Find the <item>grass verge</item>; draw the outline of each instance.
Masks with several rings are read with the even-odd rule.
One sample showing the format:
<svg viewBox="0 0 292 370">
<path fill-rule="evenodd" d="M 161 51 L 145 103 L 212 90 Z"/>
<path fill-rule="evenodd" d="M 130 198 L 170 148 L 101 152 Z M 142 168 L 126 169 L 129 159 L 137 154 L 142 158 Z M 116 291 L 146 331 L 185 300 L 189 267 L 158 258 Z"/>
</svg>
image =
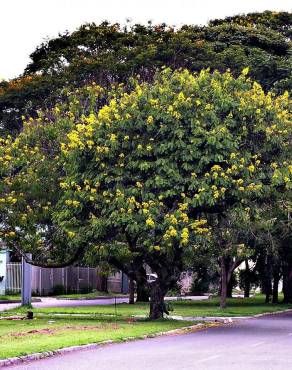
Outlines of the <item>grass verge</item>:
<svg viewBox="0 0 292 370">
<path fill-rule="evenodd" d="M 12 301 L 21 300 L 21 296 L 19 295 L 0 295 L 0 301 L 8 301 L 6 302 Z"/>
<path fill-rule="evenodd" d="M 236 317 L 237 316 L 250 316 L 258 314 L 275 312 L 287 309 L 292 309 L 292 305 L 284 304 L 277 304 L 265 303 L 262 295 L 250 298 L 233 298 L 227 300 L 227 308 L 222 311 L 219 307 L 219 302 L 218 298 L 213 298 L 208 300 L 196 301 L 172 301 L 170 304 L 173 310 L 169 313 L 172 315 L 200 317 L 213 316 L 219 317 L 226 316 Z M 104 315 L 111 315 L 119 317 L 144 315 L 147 316 L 149 312 L 149 303 L 136 303 L 135 305 L 131 305 L 124 303 L 126 304 L 108 305 L 82 306 L 66 307 L 60 307 L 40 308 L 32 310 L 36 313 L 49 314 L 59 313 L 57 314 L 85 314 L 101 316 Z M 14 310 L 13 313 L 24 312 L 20 309 Z"/>
<path fill-rule="evenodd" d="M 122 318 L 117 320 L 109 319 L 97 319 L 94 317 L 89 317 L 85 319 L 75 318 L 51 318 L 53 317 L 42 318 L 38 317 L 33 320 L 23 320 L 19 321 L 11 320 L 0 320 L 0 359 L 59 349 L 70 346 L 102 342 L 108 340 L 121 341 L 129 337 L 140 338 L 143 336 L 176 329 L 190 325 L 191 323 L 186 321 L 162 320 L 153 322 L 145 320 L 138 320 Z"/>
</svg>

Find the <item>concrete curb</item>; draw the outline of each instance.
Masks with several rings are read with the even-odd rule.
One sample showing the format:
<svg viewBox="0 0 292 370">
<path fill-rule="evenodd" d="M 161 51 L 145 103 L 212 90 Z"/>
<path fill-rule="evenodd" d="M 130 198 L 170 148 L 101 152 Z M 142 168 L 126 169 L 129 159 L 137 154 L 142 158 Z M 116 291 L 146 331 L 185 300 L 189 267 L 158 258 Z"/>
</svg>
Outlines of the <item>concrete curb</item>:
<svg viewBox="0 0 292 370">
<path fill-rule="evenodd" d="M 21 303 L 21 300 L 0 300 L 0 304 L 4 304 L 17 303 Z M 41 299 L 37 298 L 32 298 L 32 303 L 37 303 L 41 302 Z"/>
<path fill-rule="evenodd" d="M 102 346 L 115 343 L 137 340 L 160 337 L 164 335 L 183 334 L 192 331 L 196 329 L 203 329 L 207 326 L 202 323 L 197 324 L 193 325 L 171 330 L 164 332 L 160 332 L 152 334 L 144 335 L 137 337 L 127 337 L 122 340 L 107 340 L 102 342 L 96 343 L 92 343 L 84 345 L 80 345 L 67 347 L 60 349 L 27 355 L 0 360 L 0 368 L 26 363 L 58 355 L 62 355 L 68 353 L 82 350 L 95 349 L 99 348 Z"/>
<path fill-rule="evenodd" d="M 202 317 L 196 317 L 176 316 L 169 316 L 168 318 L 175 320 L 197 321 L 198 321 L 226 323 L 232 323 L 230 322 L 256 318 L 280 314 L 288 312 L 292 312 L 292 307 L 291 309 L 287 309 L 279 311 L 269 312 L 265 312 L 265 313 L 248 316 L 228 316 L 222 317 L 224 316 Z"/>
<path fill-rule="evenodd" d="M 266 316 L 273 315 L 275 315 L 288 312 L 292 312 L 292 307 L 291 309 L 287 309 L 279 311 L 272 312 L 268 312 L 264 313 L 251 316 L 247 317 L 249 316 L 243 317 L 247 319 L 250 318 L 254 318 Z"/>
</svg>

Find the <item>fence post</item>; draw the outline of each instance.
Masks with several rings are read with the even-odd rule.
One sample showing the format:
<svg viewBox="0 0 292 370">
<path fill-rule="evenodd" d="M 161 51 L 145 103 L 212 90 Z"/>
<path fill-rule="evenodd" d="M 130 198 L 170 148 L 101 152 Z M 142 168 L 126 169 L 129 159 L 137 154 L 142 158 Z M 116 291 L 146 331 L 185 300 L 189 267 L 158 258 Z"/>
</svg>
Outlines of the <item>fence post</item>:
<svg viewBox="0 0 292 370">
<path fill-rule="evenodd" d="M 121 274 L 121 287 L 120 292 L 124 294 L 128 294 L 129 292 L 129 281 L 128 277 L 124 272 L 120 272 Z"/>
<path fill-rule="evenodd" d="M 79 265 L 77 268 L 77 293 L 79 293 L 80 284 L 79 277 L 80 279 Z"/>
<path fill-rule="evenodd" d="M 37 267 L 39 268 L 39 296 L 42 296 L 42 269 L 41 267 Z"/>
<path fill-rule="evenodd" d="M 32 270 L 32 266 L 26 262 L 24 258 L 22 258 L 22 283 L 21 300 L 22 306 L 27 305 L 31 305 L 31 286 Z M 26 255 L 30 260 L 32 256 L 31 254 L 26 254 Z"/>
<path fill-rule="evenodd" d="M 67 295 L 68 291 L 68 277 L 67 272 L 68 274 L 68 267 L 65 267 L 65 285 L 64 283 L 65 287 L 65 292 Z"/>
</svg>

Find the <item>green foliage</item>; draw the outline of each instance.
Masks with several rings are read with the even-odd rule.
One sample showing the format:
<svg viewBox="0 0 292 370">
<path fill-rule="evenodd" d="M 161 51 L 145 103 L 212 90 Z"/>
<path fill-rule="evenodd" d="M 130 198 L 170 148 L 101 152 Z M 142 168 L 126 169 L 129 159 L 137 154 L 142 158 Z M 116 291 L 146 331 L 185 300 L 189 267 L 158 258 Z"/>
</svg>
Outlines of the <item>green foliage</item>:
<svg viewBox="0 0 292 370">
<path fill-rule="evenodd" d="M 210 21 L 209 24 L 213 26 L 224 24 L 235 24 L 247 27 L 254 28 L 254 27 L 259 28 L 266 27 L 278 32 L 291 39 L 292 31 L 291 32 L 292 14 L 287 12 L 265 11 L 261 13 L 249 13 L 245 15 L 239 15 L 228 17 L 224 19 L 218 19 Z"/>
<path fill-rule="evenodd" d="M 52 290 L 52 294 L 53 296 L 64 295 L 65 293 L 65 288 L 63 284 L 56 284 L 58 285 L 54 285 Z"/>
<path fill-rule="evenodd" d="M 96 114 L 91 114 L 68 134 L 68 141 L 61 144 L 67 163 L 67 176 L 62 183 L 65 192 L 56 215 L 59 223 L 90 242 L 99 253 L 114 253 L 122 247 L 126 254 L 140 254 L 156 273 L 161 273 L 162 266 L 171 266 L 180 272 L 183 267 L 183 260 L 189 253 L 193 253 L 213 233 L 206 225 L 206 216 L 213 213 L 224 214 L 230 210 L 244 212 L 241 217 L 248 217 L 248 207 L 254 199 L 267 199 L 275 190 L 274 185 L 290 188 L 291 175 L 289 167 L 290 103 L 287 93 L 275 99 L 271 93 L 265 94 L 259 85 L 246 77 L 247 70 L 236 80 L 228 72 L 224 74 L 203 71 L 197 76 L 186 71 L 172 72 L 167 69 L 157 75 L 153 84 L 135 84 L 132 92 L 120 92 Z M 235 250 L 245 258 L 246 254 L 240 243 Z"/>
<path fill-rule="evenodd" d="M 99 25 L 85 24 L 72 33 L 66 33 L 42 44 L 31 54 L 31 62 L 20 78 L 0 82 L 0 237 L 12 248 L 33 253 L 34 260 L 41 264 L 68 262 L 84 257 L 94 263 L 104 260 L 133 276 L 146 274 L 142 267 L 145 262 L 159 274 L 159 281 L 165 281 L 165 291 L 173 287 L 185 265 L 191 266 L 194 257 L 203 264 L 209 259 L 224 258 L 232 265 L 252 256 L 265 279 L 281 271 L 290 276 L 289 267 L 292 263 L 290 210 L 291 202 L 291 100 L 285 90 L 291 90 L 292 83 L 291 38 L 291 13 L 266 11 L 211 21 L 207 27 L 187 26 L 175 29 L 166 25 L 122 26 L 105 22 Z"/>
<path fill-rule="evenodd" d="M 56 225 L 52 218 L 52 214 L 63 190 L 60 186 L 60 179 L 64 174 L 64 161 L 61 155 L 60 142 L 79 120 L 83 113 L 98 108 L 99 103 L 104 105 L 105 93 L 94 85 L 79 91 L 75 91 L 74 97 L 69 90 L 65 96 L 62 104 L 51 110 L 39 112 L 37 119 L 30 118 L 24 122 L 24 129 L 16 139 L 9 137 L 0 141 L 0 161 L 1 165 L 0 172 L 2 179 L 0 183 L 0 215 L 1 223 L 0 230 L 1 236 L 11 248 L 33 253 L 35 263 L 48 264 L 54 261 L 64 262 L 75 253 L 82 242 L 73 245 L 69 243 L 67 233 Z M 100 93 L 100 99 L 98 99 L 98 91 L 95 92 L 94 101 L 90 100 L 91 91 L 97 88 Z M 85 101 L 81 109 L 78 99 L 80 94 Z"/>
<path fill-rule="evenodd" d="M 37 118 L 37 110 L 54 106 L 59 100 L 61 88 L 83 86 L 93 82 L 106 87 L 113 83 L 127 82 L 130 77 L 139 74 L 141 80 L 150 82 L 157 70 L 164 66 L 174 69 L 186 68 L 192 71 L 199 71 L 205 68 L 217 69 L 222 72 L 229 68 L 237 77 L 245 66 L 249 66 L 252 78 L 258 81 L 266 91 L 275 87 L 277 92 L 282 92 L 291 86 L 291 13 L 263 12 L 212 21 L 207 27 L 185 25 L 178 29 L 165 25 L 144 25 L 123 26 L 106 22 L 99 24 L 84 24 L 71 34 L 67 32 L 40 45 L 31 55 L 31 62 L 27 67 L 23 76 L 8 82 L 1 82 L 0 87 L 0 126 L 5 132 L 16 134 L 22 127 L 21 116 Z"/>
<path fill-rule="evenodd" d="M 189 259 L 214 242 L 213 256 L 222 256 L 222 244 L 224 257 L 248 258 L 250 251 L 239 239 L 245 238 L 245 232 L 238 233 L 243 222 L 250 226 L 255 201 L 265 203 L 281 191 L 285 195 L 291 188 L 291 101 L 287 92 L 277 97 L 270 92 L 266 94 L 259 84 L 247 77 L 249 68 L 245 68 L 237 79 L 229 72 L 222 73 L 204 70 L 197 74 L 185 70 L 173 72 L 167 68 L 156 75 L 152 83 L 145 83 L 132 79 L 131 84 L 115 86 L 106 95 L 104 89 L 94 84 L 70 93 L 68 99 L 50 111 L 41 113 L 37 119 L 28 121 L 23 132 L 14 141 L 10 138 L 3 140 L 0 150 L 1 170 L 1 236 L 8 244 L 33 253 L 37 259 L 50 261 L 54 259 L 62 261 L 78 252 L 83 253 L 86 248 L 102 258 L 117 261 L 117 267 L 136 262 L 140 266 L 146 263 L 156 272 L 165 292 L 173 287 Z"/>
</svg>

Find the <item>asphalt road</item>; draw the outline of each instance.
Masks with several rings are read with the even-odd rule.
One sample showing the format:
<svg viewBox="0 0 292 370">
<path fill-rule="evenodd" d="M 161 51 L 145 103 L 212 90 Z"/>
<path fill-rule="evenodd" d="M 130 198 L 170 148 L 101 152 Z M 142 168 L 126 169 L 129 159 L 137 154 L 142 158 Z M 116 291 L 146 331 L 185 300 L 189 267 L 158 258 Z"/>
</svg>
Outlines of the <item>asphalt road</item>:
<svg viewBox="0 0 292 370">
<path fill-rule="evenodd" d="M 188 334 L 168 336 L 119 344 L 113 344 L 93 350 L 84 350 L 33 362 L 11 368 L 17 370 L 94 370 L 209 370 L 287 370 L 292 369 L 292 312 L 288 313 L 245 320 L 239 322 Z"/>
</svg>

